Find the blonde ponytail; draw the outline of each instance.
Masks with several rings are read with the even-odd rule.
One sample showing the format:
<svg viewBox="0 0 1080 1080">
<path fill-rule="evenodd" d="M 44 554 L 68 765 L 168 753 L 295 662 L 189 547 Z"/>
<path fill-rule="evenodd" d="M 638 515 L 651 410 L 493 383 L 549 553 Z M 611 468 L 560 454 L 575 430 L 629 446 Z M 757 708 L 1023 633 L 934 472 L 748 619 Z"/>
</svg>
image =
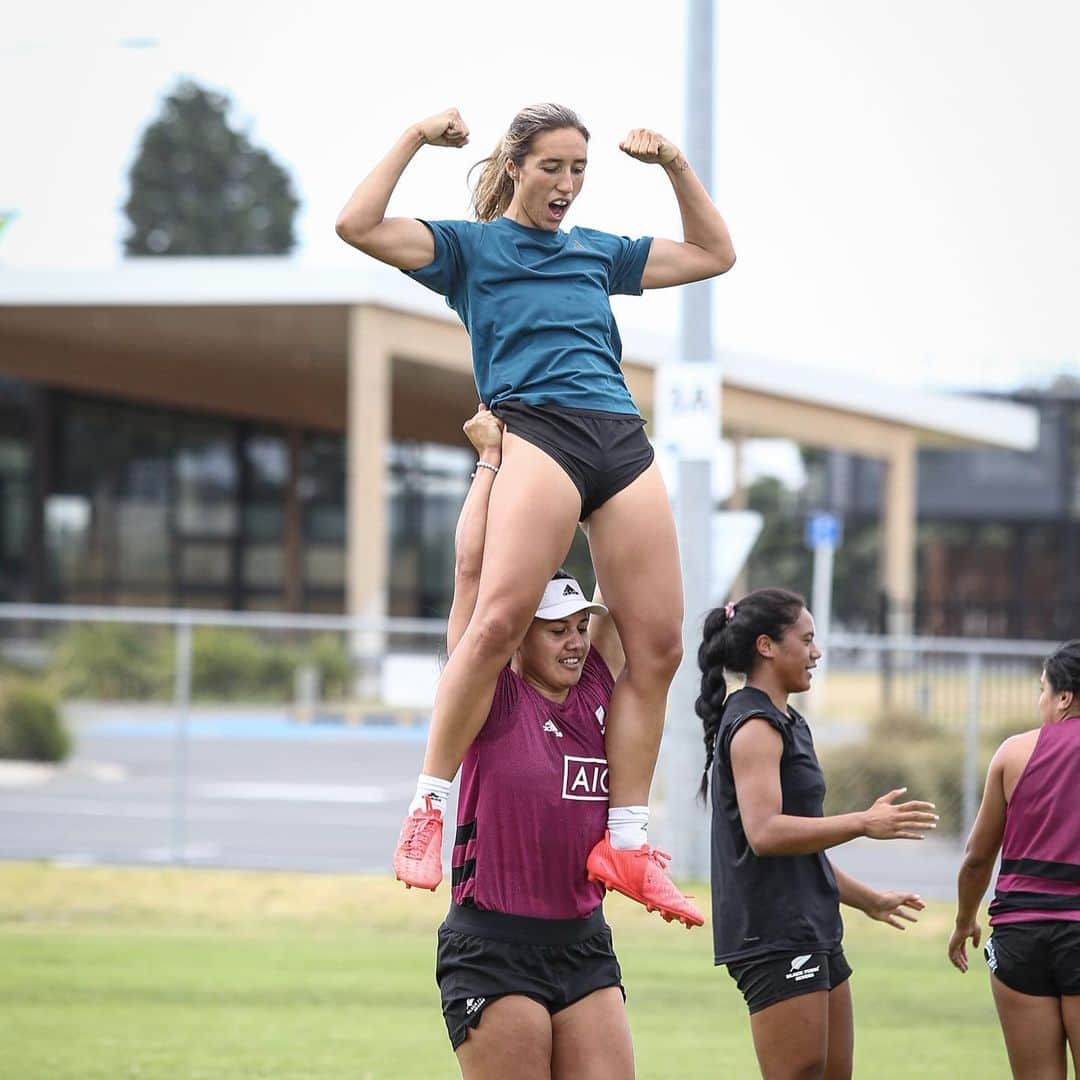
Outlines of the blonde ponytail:
<svg viewBox="0 0 1080 1080">
<path fill-rule="evenodd" d="M 505 167 L 510 158 L 505 148 L 505 140 L 500 140 L 492 154 L 474 165 L 472 169 L 481 168 L 481 172 L 473 190 L 472 201 L 472 208 L 477 220 L 483 222 L 490 222 L 503 214 L 511 201 L 514 191 L 514 184 Z"/>
</svg>

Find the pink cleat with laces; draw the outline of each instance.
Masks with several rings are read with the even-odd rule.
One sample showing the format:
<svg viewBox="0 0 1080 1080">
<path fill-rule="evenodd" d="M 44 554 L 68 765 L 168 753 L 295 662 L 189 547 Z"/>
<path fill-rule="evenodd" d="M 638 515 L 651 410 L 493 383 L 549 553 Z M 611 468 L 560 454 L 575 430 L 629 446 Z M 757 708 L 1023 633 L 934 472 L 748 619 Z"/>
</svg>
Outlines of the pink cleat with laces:
<svg viewBox="0 0 1080 1080">
<path fill-rule="evenodd" d="M 610 834 L 605 833 L 605 837 L 594 846 L 587 859 L 587 873 L 589 880 L 601 883 L 609 890 L 614 890 L 643 905 L 650 911 L 658 911 L 666 921 L 679 920 L 688 928 L 704 925 L 704 917 L 689 898 L 680 893 L 668 875 L 666 869 L 671 857 L 666 853 L 644 844 L 640 849 L 616 850 L 610 845 Z"/>
<path fill-rule="evenodd" d="M 425 796 L 425 809 L 416 809 L 405 819 L 399 837 L 392 863 L 395 877 L 409 888 L 415 887 L 435 891 L 442 879 L 442 865 L 441 854 L 443 834 L 443 816 L 441 810 L 432 808 L 430 797 Z"/>
</svg>

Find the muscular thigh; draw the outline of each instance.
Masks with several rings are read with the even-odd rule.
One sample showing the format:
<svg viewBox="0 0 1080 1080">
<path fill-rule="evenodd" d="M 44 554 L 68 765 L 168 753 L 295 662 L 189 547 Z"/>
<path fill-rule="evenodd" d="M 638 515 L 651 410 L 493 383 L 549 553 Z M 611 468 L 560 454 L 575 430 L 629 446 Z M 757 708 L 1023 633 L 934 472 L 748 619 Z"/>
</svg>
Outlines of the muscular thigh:
<svg viewBox="0 0 1080 1080">
<path fill-rule="evenodd" d="M 574 536 L 581 498 L 567 474 L 545 452 L 509 434 L 505 435 L 502 464 L 489 503 L 483 561 L 475 613 L 480 616 L 495 609 L 501 614 L 511 613 L 528 623 L 545 585 L 563 561 Z"/>
<path fill-rule="evenodd" d="M 552 1080 L 633 1080 L 634 1064 L 631 1036 L 622 993 L 619 987 L 612 986 L 596 991 L 552 1016 Z"/>
<path fill-rule="evenodd" d="M 545 1007 L 529 997 L 515 994 L 502 997 L 486 1006 L 480 1023 L 469 1031 L 467 1038 L 458 1046 L 456 1053 L 464 1080 L 503 1080 L 511 1076 L 525 1080 L 547 1080 L 551 1077 L 552 1027 L 550 1015 Z"/>
<path fill-rule="evenodd" d="M 658 624 L 681 627 L 683 604 L 681 572 L 675 526 L 666 489 L 655 461 L 640 477 L 601 506 L 588 519 L 589 542 L 598 580 L 629 656 L 635 643 L 649 632 L 649 627 Z"/>
<path fill-rule="evenodd" d="M 829 992 L 828 1019 L 828 1038 L 825 1080 L 850 1080 L 853 1070 L 854 1032 L 853 1007 L 850 985 L 850 980 L 845 980 Z"/>
<path fill-rule="evenodd" d="M 756 1053 L 764 1080 L 786 1080 L 791 1077 L 823 1077 L 828 1055 L 829 1033 L 829 1005 L 830 991 L 821 990 L 780 1001 L 751 1015 L 751 1028 Z"/>
<path fill-rule="evenodd" d="M 1065 1080 L 1065 1030 L 1062 1017 L 1061 999 L 1055 996 L 1026 994 L 1007 985 L 993 972 L 990 977 L 994 1000 L 1001 1025 L 1013 1074 L 1022 1077 L 1029 1076 L 1047 1080 Z"/>
</svg>

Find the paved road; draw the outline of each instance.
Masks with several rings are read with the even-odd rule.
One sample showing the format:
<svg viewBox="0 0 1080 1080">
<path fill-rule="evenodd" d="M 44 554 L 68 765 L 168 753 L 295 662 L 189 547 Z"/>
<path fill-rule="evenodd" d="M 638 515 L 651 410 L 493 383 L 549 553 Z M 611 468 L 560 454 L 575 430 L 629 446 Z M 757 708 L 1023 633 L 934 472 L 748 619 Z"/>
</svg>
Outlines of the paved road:
<svg viewBox="0 0 1080 1080">
<path fill-rule="evenodd" d="M 0 858 L 131 865 L 182 861 L 195 866 L 386 873 L 394 841 L 413 788 L 422 752 L 422 729 L 324 726 L 301 728 L 277 717 L 196 712 L 186 746 L 179 748 L 168 716 L 93 713 L 74 716 L 78 750 L 72 761 L 59 769 L 0 763 Z M 927 897 L 946 898 L 952 894 L 958 860 L 957 845 L 941 841 L 879 843 L 861 839 L 834 851 L 833 858 L 844 870 L 879 887 L 912 888 Z M 178 789 L 179 761 L 186 761 L 184 790 Z M 662 847 L 662 813 L 652 837 Z M 183 794 L 184 815 L 177 814 Z"/>
</svg>

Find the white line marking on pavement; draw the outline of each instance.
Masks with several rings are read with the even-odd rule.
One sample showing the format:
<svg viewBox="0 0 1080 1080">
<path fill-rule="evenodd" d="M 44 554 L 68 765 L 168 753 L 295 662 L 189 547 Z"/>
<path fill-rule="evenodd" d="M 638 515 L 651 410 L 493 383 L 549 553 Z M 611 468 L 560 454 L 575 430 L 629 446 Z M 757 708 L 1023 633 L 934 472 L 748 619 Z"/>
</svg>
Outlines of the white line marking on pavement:
<svg viewBox="0 0 1080 1080">
<path fill-rule="evenodd" d="M 395 788 L 366 785 L 328 785 L 272 782 L 239 781 L 193 785 L 193 796 L 206 799 L 372 804 L 386 802 L 408 795 L 413 788 L 399 785 Z"/>
<path fill-rule="evenodd" d="M 58 770 L 57 765 L 22 761 L 0 761 L 0 787 L 24 788 L 42 784 L 53 778 Z"/>
<path fill-rule="evenodd" d="M 160 863 L 170 863 L 178 860 L 186 862 L 190 861 L 211 860 L 221 856 L 221 846 L 213 844 L 194 844 L 185 846 L 179 852 L 173 847 L 155 847 L 143 849 L 139 856 L 149 862 Z"/>
</svg>

